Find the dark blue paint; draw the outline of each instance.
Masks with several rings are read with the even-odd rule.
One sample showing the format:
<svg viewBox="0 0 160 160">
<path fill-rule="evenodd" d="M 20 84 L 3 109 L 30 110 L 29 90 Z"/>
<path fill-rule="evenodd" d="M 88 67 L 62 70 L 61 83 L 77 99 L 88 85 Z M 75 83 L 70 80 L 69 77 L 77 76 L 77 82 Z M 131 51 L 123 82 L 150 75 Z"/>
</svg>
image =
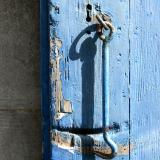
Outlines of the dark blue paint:
<svg viewBox="0 0 160 160">
<path fill-rule="evenodd" d="M 50 152 L 51 148 L 50 135 L 50 114 L 49 91 L 49 51 L 49 37 L 48 12 L 48 1 L 46 0 L 40 0 L 40 39 L 40 43 L 41 61 L 41 100 L 42 116 L 42 120 L 43 126 L 42 127 L 43 133 L 43 160 L 49 160 L 51 156 Z"/>
</svg>

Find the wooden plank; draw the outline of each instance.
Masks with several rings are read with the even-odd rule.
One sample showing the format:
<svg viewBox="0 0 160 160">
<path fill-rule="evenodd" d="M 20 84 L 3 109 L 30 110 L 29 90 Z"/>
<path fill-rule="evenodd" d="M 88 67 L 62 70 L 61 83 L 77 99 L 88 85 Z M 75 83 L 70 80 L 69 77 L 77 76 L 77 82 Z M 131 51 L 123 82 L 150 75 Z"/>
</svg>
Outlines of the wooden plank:
<svg viewBox="0 0 160 160">
<path fill-rule="evenodd" d="M 114 133 L 115 141 L 120 145 L 128 146 L 130 149 L 129 142 L 129 89 L 129 40 L 128 36 L 129 28 L 129 2 L 127 1 L 115 0 L 117 1 L 111 0 L 113 1 L 105 1 L 101 0 L 100 3 L 103 7 L 102 6 L 102 11 L 104 11 L 109 14 L 112 15 L 113 22 L 116 30 L 115 35 L 110 43 L 110 123 L 113 124 L 115 123 L 119 127 L 119 131 Z M 116 157 L 115 159 L 124 159 L 128 160 L 129 158 L 129 152 L 128 154 Z"/>
<path fill-rule="evenodd" d="M 83 47 L 87 50 L 83 52 L 87 54 L 93 50 L 97 50 L 97 52 L 94 59 L 95 66 L 94 67 L 95 69 L 94 74 L 92 79 L 86 79 L 87 83 L 83 82 L 87 86 L 83 88 L 89 89 L 89 82 L 93 81 L 94 77 L 94 95 L 91 95 L 91 89 L 87 96 L 88 97 L 94 97 L 91 109 L 92 108 L 95 108 L 94 115 L 94 123 L 96 123 L 92 125 L 86 124 L 82 125 L 82 119 L 80 115 L 82 115 L 82 111 L 81 106 L 83 103 L 83 93 L 82 75 L 81 71 L 83 68 L 82 63 L 79 59 L 75 60 L 77 55 L 73 55 L 75 50 L 74 46 L 76 42 L 73 42 L 73 40 L 78 41 L 76 38 L 79 33 L 83 34 L 84 29 L 91 24 L 86 23 L 86 6 L 87 3 L 83 1 L 82 2 L 64 1 L 62 5 L 61 2 L 54 2 L 53 0 L 52 5 L 59 4 L 60 13 L 55 15 L 54 7 L 50 7 L 53 9 L 50 12 L 52 20 L 50 30 L 51 40 L 57 38 L 56 43 L 60 43 L 59 57 L 61 55 L 59 63 L 59 71 L 61 83 L 62 93 L 63 98 L 71 101 L 74 112 L 70 119 L 74 118 L 73 119 L 74 126 L 81 127 L 100 127 L 102 122 L 95 120 L 97 118 L 101 118 L 102 114 L 102 110 L 101 89 L 102 84 L 101 83 L 101 47 L 102 43 L 97 40 L 96 44 L 97 49 L 91 43 L 91 38 L 95 33 L 95 32 L 91 35 L 84 34 L 82 39 L 80 39 L 81 41 L 88 40 L 85 47 Z M 111 43 L 111 60 L 110 64 L 111 72 L 111 111 L 113 115 L 110 117 L 114 117 L 112 121 L 114 121 L 114 118 L 120 122 L 125 122 L 124 119 L 128 120 L 128 75 L 129 71 L 128 66 L 128 20 L 126 19 L 128 15 L 128 3 L 119 1 L 116 6 L 114 2 L 101 2 L 102 6 L 107 6 L 102 9 L 109 12 L 115 16 L 119 16 L 119 18 L 113 17 L 117 29 L 117 34 Z M 85 78 L 91 77 L 90 72 L 85 68 L 88 75 L 84 75 Z M 88 119 L 84 117 L 89 117 L 90 112 L 87 112 L 87 115 L 83 114 L 84 121 Z M 69 73 L 67 71 L 67 77 L 69 75 L 70 79 L 65 79 L 66 71 L 69 66 Z M 54 59 L 55 53 L 51 51 L 51 61 Z M 53 26 L 53 20 L 55 24 L 57 21 L 57 26 Z M 124 42 L 127 44 L 125 46 L 120 43 Z M 64 123 L 64 127 L 67 127 L 67 122 Z M 127 112 L 121 112 L 125 109 L 127 109 Z M 53 76 L 54 72 L 53 69 L 51 75 Z M 79 8 L 73 9 L 73 7 L 81 7 Z M 59 122 L 63 127 L 63 122 Z M 53 43 L 51 48 L 55 47 Z M 70 61 L 66 64 L 67 59 Z M 79 46 L 77 46 L 77 50 L 79 50 Z M 86 57 L 90 60 L 91 57 Z M 54 77 L 51 77 L 52 82 Z M 85 122 L 90 123 L 89 120 Z M 116 79 L 118 75 L 119 79 Z M 54 93 L 54 87 L 52 91 Z M 53 94 L 53 100 L 55 95 Z M 87 102 L 85 102 L 85 103 L 87 107 Z M 69 55 L 69 50 L 70 52 L 71 55 Z M 53 36 L 56 34 L 56 37 Z M 110 7 L 112 10 L 110 11 Z M 89 48 L 86 47 L 89 46 Z"/>
<path fill-rule="evenodd" d="M 160 14 L 159 10 L 160 6 L 160 1 L 156 0 L 146 0 L 144 1 L 131 1 L 130 8 L 131 8 L 130 33 L 130 45 L 131 71 L 131 107 L 130 105 L 131 113 L 131 142 L 134 143 L 134 150 L 131 154 L 131 159 L 138 160 L 142 159 L 147 160 L 156 160 L 160 159 L 159 149 L 160 143 L 159 133 L 160 131 L 159 113 L 160 101 L 160 85 L 159 87 L 160 81 L 160 60 L 160 49 L 159 47 L 160 41 L 159 37 L 160 31 L 159 25 L 160 21 Z"/>
<path fill-rule="evenodd" d="M 113 132 L 111 132 L 111 137 L 120 145 L 129 145 L 129 69 L 129 41 L 128 37 L 129 25 L 129 2 L 120 0 L 107 1 L 97 0 L 92 1 L 82 0 L 70 1 L 72 0 L 51 0 L 50 7 L 50 48 L 51 46 L 50 61 L 51 95 L 51 107 L 53 115 L 53 126 L 67 129 L 68 128 L 98 128 L 102 127 L 102 83 L 101 79 L 102 75 L 102 43 L 95 35 L 95 27 L 88 27 L 93 24 L 86 21 L 86 5 L 91 2 L 93 9 L 98 2 L 103 10 L 111 15 L 116 29 L 116 33 L 110 45 L 110 84 L 111 88 L 110 93 L 110 121 L 111 125 L 114 124 Z M 52 151 L 53 151 L 52 159 L 75 159 L 76 154 L 70 153 L 69 151 L 58 149 L 53 145 Z M 61 106 L 64 107 L 67 100 L 67 109 L 72 107 L 72 113 L 58 115 L 60 120 L 56 120 L 57 117 L 56 112 L 62 109 Z M 128 154 L 120 156 L 114 159 L 129 159 Z M 78 159 L 87 159 L 86 155 L 82 155 L 80 154 Z M 91 159 L 99 159 L 97 156 L 92 155 Z"/>
</svg>

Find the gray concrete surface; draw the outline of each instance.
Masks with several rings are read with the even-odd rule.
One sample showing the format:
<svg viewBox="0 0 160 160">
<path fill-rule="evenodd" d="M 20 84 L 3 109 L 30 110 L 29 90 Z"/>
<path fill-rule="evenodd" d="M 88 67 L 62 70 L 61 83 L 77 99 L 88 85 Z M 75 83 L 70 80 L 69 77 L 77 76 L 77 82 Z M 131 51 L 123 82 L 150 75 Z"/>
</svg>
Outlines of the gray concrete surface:
<svg viewBox="0 0 160 160">
<path fill-rule="evenodd" d="M 40 107 L 39 62 L 39 0 L 5 0 L 0 2 L 0 160 L 41 160 L 41 134 Z"/>
</svg>

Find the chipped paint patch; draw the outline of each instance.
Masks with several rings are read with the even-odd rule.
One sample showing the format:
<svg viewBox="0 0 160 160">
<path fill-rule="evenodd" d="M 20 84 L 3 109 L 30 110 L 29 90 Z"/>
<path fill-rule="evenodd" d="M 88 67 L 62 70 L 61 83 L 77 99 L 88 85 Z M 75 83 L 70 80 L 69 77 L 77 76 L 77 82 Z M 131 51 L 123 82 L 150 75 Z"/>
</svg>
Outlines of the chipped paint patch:
<svg viewBox="0 0 160 160">
<path fill-rule="evenodd" d="M 103 155 L 107 155 L 111 154 L 112 151 L 111 150 L 109 147 L 101 148 L 103 147 L 94 147 L 93 152 L 96 153 Z M 125 155 L 129 155 L 129 147 L 130 149 L 129 145 L 123 145 L 119 144 L 118 147 L 118 155 L 120 156 Z"/>
<path fill-rule="evenodd" d="M 54 132 L 52 137 L 54 138 L 52 138 L 54 142 L 58 145 L 62 147 L 68 147 L 66 148 L 71 147 L 69 148 L 74 147 L 73 140 L 73 135 L 69 134 L 64 134 L 62 133 L 61 135 L 61 132 Z"/>
<path fill-rule="evenodd" d="M 55 130 L 54 129 L 52 136 L 52 143 L 58 147 L 63 149 L 67 149 L 70 152 L 77 152 L 85 154 L 94 154 L 106 156 L 104 155 L 109 155 L 111 154 L 111 150 L 109 146 L 105 145 L 107 144 L 103 140 L 96 140 L 96 137 L 102 137 L 103 134 L 91 135 L 78 135 L 67 132 L 62 132 Z M 118 155 L 120 156 L 124 155 L 129 155 L 130 150 L 134 150 L 132 149 L 134 148 L 132 144 L 130 145 L 128 145 L 118 144 Z M 89 141 L 91 139 L 93 139 L 93 143 L 94 142 L 92 146 L 88 145 L 92 142 Z M 82 138 L 84 142 L 85 140 L 85 145 L 83 145 Z M 91 138 L 88 138 L 89 137 Z M 87 142 L 88 140 L 88 143 Z"/>
<path fill-rule="evenodd" d="M 65 100 L 63 96 L 62 89 L 61 73 L 60 68 L 60 61 L 62 57 L 62 56 L 59 51 L 62 46 L 62 42 L 59 38 L 55 38 L 55 39 L 50 41 L 51 52 L 53 49 L 54 55 L 54 57 L 52 57 L 50 63 L 52 70 L 51 81 L 53 81 L 54 89 L 54 98 L 56 109 L 55 119 L 57 120 L 61 119 L 68 113 L 72 113 L 72 105 L 70 101 L 69 100 Z"/>
<path fill-rule="evenodd" d="M 63 107 L 64 111 L 62 112 L 68 113 L 72 113 L 72 105 L 70 101 L 68 100 L 64 100 L 64 109 Z"/>
</svg>

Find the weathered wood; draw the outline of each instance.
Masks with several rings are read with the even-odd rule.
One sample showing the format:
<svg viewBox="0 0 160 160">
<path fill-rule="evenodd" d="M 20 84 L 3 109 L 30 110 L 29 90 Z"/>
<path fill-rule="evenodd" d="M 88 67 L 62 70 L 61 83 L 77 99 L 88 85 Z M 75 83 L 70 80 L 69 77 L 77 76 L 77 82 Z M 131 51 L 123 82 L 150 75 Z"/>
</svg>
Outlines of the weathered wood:
<svg viewBox="0 0 160 160">
<path fill-rule="evenodd" d="M 90 2 L 83 0 L 78 0 L 74 1 L 70 0 L 51 0 L 50 7 L 50 45 L 51 49 L 50 56 L 51 97 L 52 95 L 51 106 L 53 117 L 53 126 L 63 128 L 102 128 L 102 50 L 102 42 L 96 37 L 95 33 L 96 31 L 95 26 L 89 27 L 94 23 L 88 23 L 86 20 L 86 7 L 89 2 L 94 9 L 96 4 L 99 3 L 103 12 L 111 14 L 116 30 L 116 33 L 110 45 L 110 92 L 110 117 L 111 126 L 114 122 L 113 132 L 111 132 L 111 137 L 115 140 L 118 145 L 128 145 L 129 141 L 129 39 L 128 35 L 129 27 L 129 2 L 120 0 L 104 1 L 95 0 Z M 75 155 L 65 150 L 57 149 L 54 145 L 53 148 L 53 154 L 52 159 L 88 159 L 86 158 L 95 159 L 99 158 L 95 156 L 88 157 L 80 154 L 79 158 L 75 158 L 76 154 Z M 56 114 L 56 112 L 61 112 L 63 107 L 72 108 L 72 113 L 64 113 Z M 116 159 L 129 159 L 129 153 L 126 155 L 119 155 Z M 65 106 L 65 101 L 69 102 L 70 105 Z"/>
<path fill-rule="evenodd" d="M 155 160 L 160 159 L 159 150 L 159 85 L 160 78 L 159 65 L 159 24 L 159 12 L 160 2 L 157 0 L 134 1 L 118 0 L 102 1 L 104 0 L 77 0 L 73 1 L 69 0 L 51 0 L 50 7 L 50 45 L 51 49 L 50 56 L 51 102 L 51 107 L 53 124 L 53 128 L 61 129 L 67 131 L 68 128 L 74 128 L 77 133 L 81 129 L 98 129 L 102 127 L 102 98 L 102 72 L 101 66 L 102 62 L 101 53 L 101 49 L 102 43 L 96 38 L 94 26 L 90 27 L 93 23 L 87 23 L 86 18 L 87 14 L 86 7 L 89 2 L 93 8 L 98 2 L 102 8 L 102 11 L 109 13 L 112 17 L 116 29 L 116 33 L 110 45 L 110 89 L 110 120 L 111 126 L 107 130 L 118 145 L 123 154 L 119 154 L 115 159 L 146 160 Z M 73 146 L 72 139 L 59 137 L 55 140 L 52 136 L 52 155 L 51 159 L 63 159 L 77 160 L 81 159 L 85 160 L 90 159 L 94 160 L 99 158 L 94 155 L 86 155 L 84 151 L 79 151 L 74 153 L 71 149 Z M 87 137 L 93 144 L 91 136 L 92 135 L 86 134 Z M 81 137 L 82 144 L 85 144 L 85 140 Z M 101 141 L 100 135 L 92 136 L 94 138 L 98 136 Z M 80 138 L 79 136 L 74 142 Z"/>
<path fill-rule="evenodd" d="M 131 9 L 130 32 L 130 43 L 131 75 L 130 87 L 131 95 L 131 102 L 130 106 L 131 112 L 131 141 L 134 145 L 134 150 L 131 154 L 131 159 L 136 160 L 144 159 L 145 160 L 159 160 L 160 158 L 159 148 L 160 144 L 160 135 L 159 137 L 160 129 L 159 115 L 160 107 L 160 85 L 160 53 L 159 55 L 160 47 L 159 49 L 160 40 L 159 36 L 160 32 L 160 11 L 159 13 L 160 5 L 160 1 L 156 0 L 147 0 L 143 1 L 131 1 L 130 7 Z"/>
</svg>

